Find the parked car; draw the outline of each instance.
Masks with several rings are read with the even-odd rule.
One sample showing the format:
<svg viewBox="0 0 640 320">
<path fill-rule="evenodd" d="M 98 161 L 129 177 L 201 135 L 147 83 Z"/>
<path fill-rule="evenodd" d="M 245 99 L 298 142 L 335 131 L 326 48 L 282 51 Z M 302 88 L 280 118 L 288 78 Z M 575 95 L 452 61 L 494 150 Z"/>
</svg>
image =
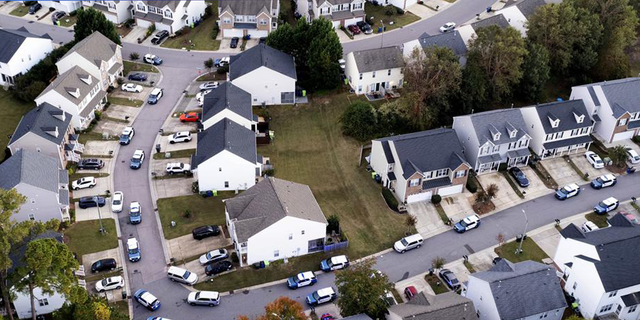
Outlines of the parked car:
<svg viewBox="0 0 640 320">
<path fill-rule="evenodd" d="M 107 259 L 102 259 L 95 262 L 91 265 L 91 272 L 94 273 L 104 271 L 108 271 L 115 270 L 117 266 L 116 260 L 112 258 L 105 258 Z"/>
<path fill-rule="evenodd" d="M 208 264 L 205 268 L 205 274 L 208 276 L 213 276 L 224 272 L 232 269 L 233 267 L 232 263 L 231 262 L 227 260 L 223 260 L 212 264 Z"/>
<path fill-rule="evenodd" d="M 124 201 L 124 197 L 123 192 L 119 191 L 115 191 L 117 192 L 114 192 L 111 198 L 111 204 L 112 212 L 117 213 L 121 212 L 123 207 Z"/>
<path fill-rule="evenodd" d="M 152 311 L 159 309 L 161 305 L 159 300 L 153 295 L 149 292 L 143 289 L 140 289 L 134 293 L 134 296 L 135 300 L 146 308 Z"/>
<path fill-rule="evenodd" d="M 161 30 L 151 39 L 151 43 L 157 45 L 159 45 L 165 38 L 169 37 L 169 32 L 166 30 Z"/>
<path fill-rule="evenodd" d="M 186 173 L 190 172 L 190 168 L 191 169 L 189 164 L 179 163 L 168 163 L 166 167 L 166 172 L 170 174 L 181 173 Z"/>
<path fill-rule="evenodd" d="M 361 31 L 365 34 L 370 34 L 374 31 L 373 30 L 369 24 L 363 21 L 360 21 L 356 23 L 356 24 Z"/>
<path fill-rule="evenodd" d="M 189 113 L 184 113 L 180 115 L 180 118 L 179 118 L 181 122 L 197 122 L 199 119 L 199 114 L 196 112 L 187 112 Z"/>
<path fill-rule="evenodd" d="M 640 162 L 640 157 L 636 151 L 632 148 L 632 147 L 628 146 L 623 147 L 625 148 L 627 156 L 627 161 L 631 163 L 632 164 L 639 164 Z"/>
<path fill-rule="evenodd" d="M 219 82 L 215 81 L 210 81 L 204 83 L 199 86 L 200 90 L 200 91 L 204 91 L 218 88 L 219 84 Z"/>
<path fill-rule="evenodd" d="M 199 261 L 201 265 L 207 265 L 211 263 L 223 260 L 229 257 L 228 251 L 226 249 L 222 248 L 223 249 L 218 249 L 210 251 L 200 256 Z"/>
<path fill-rule="evenodd" d="M 139 149 L 135 150 L 133 155 L 130 161 L 130 168 L 133 169 L 139 169 L 143 163 L 145 158 L 145 154 L 143 150 Z"/>
<path fill-rule="evenodd" d="M 456 232 L 461 233 L 463 233 L 467 231 L 478 227 L 481 225 L 481 221 L 478 215 L 474 214 L 466 217 L 454 225 L 453 228 Z"/>
<path fill-rule="evenodd" d="M 159 88 L 154 88 L 151 92 L 148 98 L 147 102 L 150 104 L 157 104 L 159 100 L 163 97 L 163 89 Z"/>
<path fill-rule="evenodd" d="M 207 91 L 202 91 L 196 94 L 196 100 L 198 104 L 198 106 L 203 106 L 204 102 L 205 95 L 206 95 L 212 91 L 213 90 L 205 90 Z"/>
<path fill-rule="evenodd" d="M 315 275 L 312 271 L 308 271 L 306 272 L 302 272 L 294 276 L 287 279 L 287 286 L 291 289 L 296 289 L 301 287 L 308 286 L 315 284 L 317 281 L 317 279 Z"/>
<path fill-rule="evenodd" d="M 84 177 L 76 180 L 72 182 L 72 190 L 78 190 L 88 188 L 93 188 L 97 183 L 96 179 L 91 176 L 87 176 L 89 177 Z"/>
<path fill-rule="evenodd" d="M 560 200 L 564 200 L 574 196 L 577 196 L 580 192 L 580 188 L 577 184 L 573 183 L 565 186 L 561 188 L 556 192 L 555 197 Z"/>
<path fill-rule="evenodd" d="M 221 58 L 215 59 L 214 64 L 215 67 L 222 67 L 229 64 L 230 60 L 230 58 L 228 57 L 225 57 Z"/>
<path fill-rule="evenodd" d="M 355 35 L 360 34 L 361 32 L 360 28 L 356 25 L 350 25 L 347 27 L 349 31 L 353 33 Z"/>
<path fill-rule="evenodd" d="M 311 306 L 315 306 L 326 303 L 331 302 L 336 299 L 337 295 L 335 291 L 331 286 L 326 288 L 320 289 L 308 295 L 306 299 L 307 304 Z"/>
<path fill-rule="evenodd" d="M 233 37 L 231 40 L 230 44 L 230 48 L 237 48 L 238 42 L 239 42 L 239 38 L 237 37 Z"/>
<path fill-rule="evenodd" d="M 128 76 L 128 80 L 135 81 L 146 81 L 147 79 L 147 75 L 142 73 L 133 73 Z"/>
<path fill-rule="evenodd" d="M 591 186 L 595 189 L 599 189 L 607 187 L 614 186 L 617 182 L 617 181 L 616 177 L 612 174 L 609 174 L 598 177 L 591 182 Z"/>
<path fill-rule="evenodd" d="M 639 220 L 633 214 L 626 212 L 620 212 L 629 222 L 635 225 L 636 225 L 640 224 Z"/>
<path fill-rule="evenodd" d="M 54 25 L 56 25 L 58 20 L 62 19 L 66 14 L 64 11 L 58 11 L 52 14 L 52 21 Z"/>
<path fill-rule="evenodd" d="M 594 222 L 590 221 L 585 221 L 581 227 L 582 231 L 586 233 L 593 231 L 600 229 L 599 228 Z"/>
<path fill-rule="evenodd" d="M 341 255 L 332 257 L 329 258 L 321 261 L 321 270 L 325 272 L 333 271 L 343 269 L 349 266 L 350 263 L 348 259 L 345 255 Z"/>
<path fill-rule="evenodd" d="M 102 208 L 105 204 L 105 198 L 100 196 L 89 196 L 87 197 L 82 197 L 78 202 L 79 208 L 84 209 L 98 206 Z"/>
<path fill-rule="evenodd" d="M 599 169 L 604 168 L 604 163 L 599 156 L 595 153 L 591 151 L 587 151 L 585 154 L 585 156 L 587 160 L 594 168 Z"/>
<path fill-rule="evenodd" d="M 198 278 L 196 274 L 189 271 L 185 269 L 173 266 L 171 266 L 168 271 L 168 277 L 170 280 L 182 283 L 189 285 L 193 285 L 197 282 Z"/>
<path fill-rule="evenodd" d="M 448 269 L 442 269 L 439 273 L 440 278 L 441 278 L 450 289 L 455 290 L 459 289 L 461 285 L 454 273 Z"/>
<path fill-rule="evenodd" d="M 181 131 L 183 132 L 178 132 L 168 137 L 168 142 L 171 144 L 182 142 L 186 142 L 191 141 L 192 137 L 191 138 L 191 133 L 188 131 Z"/>
<path fill-rule="evenodd" d="M 143 57 L 144 62 L 154 65 L 161 65 L 163 61 L 162 59 L 155 55 L 148 53 L 150 54 L 145 54 L 144 59 Z"/>
<path fill-rule="evenodd" d="M 517 167 L 512 167 L 514 168 L 509 169 L 509 172 L 514 178 L 519 185 L 519 186 L 524 188 L 529 186 L 529 181 L 526 176 L 525 174 L 521 169 Z"/>
<path fill-rule="evenodd" d="M 97 282 L 95 286 L 97 292 L 101 292 L 113 290 L 118 289 L 120 289 L 124 287 L 124 278 L 120 276 L 117 276 L 113 277 L 109 277 Z"/>
<path fill-rule="evenodd" d="M 619 202 L 616 198 L 612 197 L 610 197 L 598 203 L 594 208 L 594 212 L 600 215 L 603 215 L 618 208 L 619 204 Z"/>
<path fill-rule="evenodd" d="M 104 163 L 102 160 L 94 158 L 89 158 L 91 159 L 84 159 L 80 160 L 77 166 L 78 169 L 85 170 L 99 170 L 103 168 L 104 167 Z"/>
<path fill-rule="evenodd" d="M 141 223 L 141 205 L 139 202 L 135 201 L 130 203 L 129 218 L 131 224 L 137 224 Z"/>
<path fill-rule="evenodd" d="M 218 226 L 210 225 L 206 225 L 208 226 L 204 226 L 198 227 L 192 230 L 192 234 L 194 239 L 196 240 L 200 240 L 208 237 L 217 236 L 220 234 L 220 230 Z"/>
<path fill-rule="evenodd" d="M 454 30 L 456 26 L 456 23 L 454 22 L 448 22 L 439 28 L 440 32 L 445 33 Z"/>
<path fill-rule="evenodd" d="M 139 244 L 136 238 L 129 238 L 127 241 L 127 252 L 129 261 L 134 262 L 139 262 L 141 258 L 141 254 Z"/>
<path fill-rule="evenodd" d="M 142 92 L 143 88 L 142 86 L 137 84 L 131 83 L 126 83 L 121 86 L 121 90 L 127 92 L 132 92 L 137 93 Z"/>
<path fill-rule="evenodd" d="M 34 14 L 42 8 L 42 5 L 38 3 L 34 3 L 36 4 L 31 5 L 28 10 L 29 14 Z"/>
<path fill-rule="evenodd" d="M 407 300 L 410 300 L 418 294 L 418 293 L 417 289 L 413 286 L 409 286 L 404 289 L 405 298 L 406 296 Z"/>
<path fill-rule="evenodd" d="M 403 238 L 400 240 L 395 242 L 393 247 L 396 252 L 400 253 L 404 253 L 409 250 L 415 249 L 416 248 L 420 248 L 423 242 L 423 237 L 419 234 L 415 234 Z"/>
<path fill-rule="evenodd" d="M 211 307 L 219 305 L 220 301 L 220 297 L 218 292 L 212 291 L 198 291 L 189 293 L 187 300 L 188 303 L 193 306 L 200 305 L 210 306 Z"/>
<path fill-rule="evenodd" d="M 120 145 L 128 145 L 131 141 L 135 134 L 135 131 L 133 127 L 125 127 L 121 133 L 119 141 Z"/>
</svg>

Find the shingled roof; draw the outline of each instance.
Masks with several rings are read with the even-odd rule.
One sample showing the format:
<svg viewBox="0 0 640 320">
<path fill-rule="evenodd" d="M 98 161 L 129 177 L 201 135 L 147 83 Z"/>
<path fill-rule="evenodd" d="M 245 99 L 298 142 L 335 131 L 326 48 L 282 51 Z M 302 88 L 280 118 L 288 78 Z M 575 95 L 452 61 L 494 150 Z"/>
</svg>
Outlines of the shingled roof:
<svg viewBox="0 0 640 320">
<path fill-rule="evenodd" d="M 10 29 L 0 29 L 0 43 L 3 45 L 0 45 L 0 62 L 8 63 L 16 52 L 27 38 L 42 38 L 51 39 L 48 34 L 41 36 L 36 35 L 28 32 L 26 28 L 22 27 L 14 30 Z"/>
<path fill-rule="evenodd" d="M 507 20 L 504 16 L 503 14 L 498 14 L 491 17 L 475 22 L 471 24 L 472 28 L 477 32 L 480 28 L 489 27 L 487 26 L 495 25 L 501 28 L 506 28 L 510 26 L 509 22 Z"/>
<path fill-rule="evenodd" d="M 227 109 L 249 120 L 253 120 L 253 116 L 251 100 L 251 94 L 236 86 L 229 82 L 225 82 L 215 89 L 214 89 L 204 97 L 203 111 L 203 122 L 209 119 L 224 110 Z"/>
<path fill-rule="evenodd" d="M 60 187 L 60 171 L 57 159 L 38 152 L 23 149 L 18 151 L 0 165 L 0 188 L 9 190 L 21 183 L 25 183 L 34 187 L 57 193 Z"/>
<path fill-rule="evenodd" d="M 444 47 L 449 48 L 453 51 L 456 56 L 464 56 L 467 52 L 467 48 L 463 39 L 459 31 L 457 30 L 453 30 L 455 31 L 443 33 L 431 36 L 426 33 L 420 36 L 419 41 L 423 49 L 433 46 Z"/>
<path fill-rule="evenodd" d="M 232 81 L 261 67 L 265 67 L 285 75 L 293 79 L 297 79 L 294 58 L 290 55 L 268 46 L 264 44 L 260 44 L 256 46 L 230 58 L 229 73 L 229 79 Z"/>
<path fill-rule="evenodd" d="M 490 141 L 497 145 L 517 141 L 528 133 L 525 130 L 527 126 L 523 118 L 520 110 L 516 109 L 500 109 L 498 110 L 490 111 L 468 115 L 470 118 L 474 128 L 475 133 L 478 139 L 480 146 L 489 141 Z M 510 128 L 516 129 L 517 131 L 515 138 L 511 138 L 509 132 Z M 500 132 L 500 138 L 496 141 L 493 140 L 493 132 Z"/>
<path fill-rule="evenodd" d="M 354 59 L 359 73 L 362 73 L 397 68 L 401 68 L 405 66 L 404 57 L 403 59 L 402 50 L 398 47 L 394 46 L 392 47 L 388 47 L 357 51 L 353 52 Z"/>
<path fill-rule="evenodd" d="M 261 12 L 264 12 L 270 15 L 270 9 L 274 9 L 277 8 L 277 0 L 220 0 L 219 5 L 218 5 L 223 11 L 227 10 L 236 15 L 257 15 Z"/>
<path fill-rule="evenodd" d="M 590 117 L 583 100 L 579 99 L 580 100 L 570 100 L 547 103 L 534 106 L 536 110 L 545 133 L 554 133 L 592 126 L 593 122 Z M 553 128 L 550 122 L 550 118 L 560 120 L 559 125 L 555 128 Z M 582 123 L 577 122 L 576 116 L 583 116 L 584 118 Z"/>
<path fill-rule="evenodd" d="M 225 150 L 234 154 L 250 162 L 255 164 L 257 160 L 256 137 L 254 132 L 242 126 L 227 118 L 223 119 L 204 131 L 198 133 L 196 154 L 194 156 L 192 166 L 195 168 L 210 158 Z"/>
<path fill-rule="evenodd" d="M 69 56 L 75 52 L 94 64 L 95 66 L 100 67 L 102 61 L 108 61 L 115 55 L 118 45 L 97 31 L 94 31 L 93 33 L 75 45 L 65 54 L 61 60 Z"/>
<path fill-rule="evenodd" d="M 422 292 L 406 303 L 394 305 L 389 308 L 389 312 L 394 314 L 400 317 L 404 320 L 444 320 L 442 319 L 468 320 L 477 319 L 473 301 L 454 292 L 449 292 L 433 296 Z"/>
<path fill-rule="evenodd" d="M 71 115 L 45 102 L 29 111 L 21 120 L 11 138 L 9 146 L 25 135 L 30 132 L 35 134 L 57 145 L 60 145 L 64 139 L 71 120 Z M 53 133 L 57 131 L 57 136 Z"/>
<path fill-rule="evenodd" d="M 636 77 L 628 78 L 589 84 L 585 87 L 600 87 L 612 109 L 614 117 L 618 118 L 626 112 L 633 113 L 640 112 L 640 104 L 637 103 L 637 93 L 640 92 L 640 78 Z"/>
<path fill-rule="evenodd" d="M 54 90 L 62 96 L 75 104 L 79 106 L 84 99 L 91 91 L 95 86 L 99 85 L 99 80 L 78 66 L 74 66 L 74 67 L 61 74 L 42 91 L 38 98 L 45 94 L 51 90 Z"/>
</svg>

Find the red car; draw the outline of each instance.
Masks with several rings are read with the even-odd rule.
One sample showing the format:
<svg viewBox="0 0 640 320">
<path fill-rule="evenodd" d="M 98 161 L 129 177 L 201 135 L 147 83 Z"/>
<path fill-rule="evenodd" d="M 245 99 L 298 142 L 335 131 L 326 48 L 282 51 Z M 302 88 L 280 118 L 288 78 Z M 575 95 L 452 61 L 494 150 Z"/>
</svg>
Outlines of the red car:
<svg viewBox="0 0 640 320">
<path fill-rule="evenodd" d="M 348 28 L 348 30 L 352 32 L 354 34 L 360 34 L 361 32 L 360 28 L 356 25 L 349 25 Z"/>
<path fill-rule="evenodd" d="M 412 298 L 418 294 L 417 289 L 413 286 L 409 286 L 405 288 L 404 293 L 407 299 L 407 300 L 411 300 Z"/>
<path fill-rule="evenodd" d="M 190 112 L 188 113 L 183 113 L 180 117 L 180 121 L 183 122 L 195 122 L 199 120 L 199 116 L 197 112 Z"/>
</svg>

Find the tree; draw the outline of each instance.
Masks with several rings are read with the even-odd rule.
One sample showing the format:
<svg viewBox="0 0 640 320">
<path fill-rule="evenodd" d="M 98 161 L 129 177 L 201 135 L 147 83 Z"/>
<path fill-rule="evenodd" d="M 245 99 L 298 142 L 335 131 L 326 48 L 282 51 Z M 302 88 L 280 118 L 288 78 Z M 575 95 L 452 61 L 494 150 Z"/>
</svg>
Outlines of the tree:
<svg viewBox="0 0 640 320">
<path fill-rule="evenodd" d="M 487 188 L 486 193 L 488 200 L 490 200 L 494 198 L 497 194 L 499 190 L 499 187 L 495 184 L 490 184 Z"/>
<path fill-rule="evenodd" d="M 124 313 L 115 307 L 110 305 L 104 297 L 96 295 L 89 296 L 85 290 L 79 286 L 75 286 L 73 290 L 79 289 L 78 292 L 78 298 L 73 302 L 64 304 L 60 309 L 56 310 L 53 314 L 53 320 L 128 320 L 129 318 L 128 313 Z"/>
<path fill-rule="evenodd" d="M 306 320 L 307 318 L 304 312 L 303 306 L 299 303 L 287 297 L 283 296 L 270 303 L 265 306 L 265 315 L 260 317 L 259 320 L 278 320 L 282 319 L 299 320 Z"/>
<path fill-rule="evenodd" d="M 93 32 L 97 31 L 118 45 L 122 44 L 119 36 L 113 23 L 107 19 L 103 13 L 92 8 L 87 9 L 77 10 L 78 12 L 76 16 L 77 20 L 74 29 L 74 42 L 76 43 L 81 41 L 92 34 Z"/>
<path fill-rule="evenodd" d="M 407 226 L 407 233 L 412 232 L 414 229 L 417 223 L 417 219 L 414 215 L 408 214 L 405 221 L 405 225 Z"/>
<path fill-rule="evenodd" d="M 47 84 L 57 76 L 57 68 L 55 64 L 58 60 L 68 52 L 70 45 L 68 44 L 55 49 L 51 52 L 42 60 L 36 64 L 24 74 L 18 76 L 15 80 L 14 86 L 11 88 L 13 96 L 23 101 L 31 103 L 47 86 Z"/>
<path fill-rule="evenodd" d="M 609 150 L 609 156 L 613 162 L 616 166 L 621 167 L 625 164 L 628 158 L 628 156 L 625 148 L 621 145 L 617 145 Z"/>
<path fill-rule="evenodd" d="M 480 58 L 478 54 L 472 54 L 474 53 L 468 55 L 467 63 L 463 69 L 460 93 L 456 98 L 459 102 L 458 105 L 462 105 L 460 112 L 462 114 L 468 114 L 474 111 L 485 111 L 489 97 L 488 96 L 489 85 L 487 76 L 481 68 L 479 61 Z"/>
<path fill-rule="evenodd" d="M 214 66 L 214 60 L 211 58 L 210 58 L 206 60 L 205 59 L 204 64 L 205 68 L 208 69 L 209 74 Z"/>
<path fill-rule="evenodd" d="M 341 117 L 342 129 L 343 134 L 350 136 L 361 141 L 368 140 L 376 134 L 376 117 L 374 107 L 370 104 L 362 101 L 358 101 L 351 104 L 343 113 Z"/>
<path fill-rule="evenodd" d="M 501 233 L 499 233 L 496 237 L 496 241 L 498 242 L 498 246 L 501 247 L 506 242 L 505 235 Z"/>
<path fill-rule="evenodd" d="M 139 53 L 135 52 L 131 52 L 129 56 L 129 59 L 133 61 L 135 61 L 139 59 Z"/>
<path fill-rule="evenodd" d="M 540 101 L 542 92 L 550 77 L 549 54 L 547 49 L 543 46 L 539 44 L 527 41 L 527 54 L 522 66 L 523 72 L 523 77 L 520 83 L 520 93 L 531 101 L 536 102 Z"/>
<path fill-rule="evenodd" d="M 432 259 L 432 268 L 435 270 L 441 269 L 444 265 L 446 262 L 446 260 L 444 258 L 440 257 L 434 257 L 436 258 Z"/>
<path fill-rule="evenodd" d="M 385 274 L 377 271 L 373 268 L 375 260 L 371 259 L 367 259 L 354 264 L 349 268 L 336 272 L 335 282 L 340 294 L 337 304 L 343 317 L 364 313 L 375 319 L 383 319 L 388 307 L 386 302 L 381 298 L 388 292 L 393 290 L 393 286 L 389 283 L 388 278 Z"/>
</svg>

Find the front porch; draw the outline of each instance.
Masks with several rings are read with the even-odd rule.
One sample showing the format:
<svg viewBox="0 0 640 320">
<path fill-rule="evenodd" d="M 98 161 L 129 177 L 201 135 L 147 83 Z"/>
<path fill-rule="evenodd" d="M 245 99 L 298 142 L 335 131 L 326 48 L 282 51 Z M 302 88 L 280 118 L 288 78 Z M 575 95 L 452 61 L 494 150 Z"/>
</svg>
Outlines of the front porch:
<svg viewBox="0 0 640 320">
<path fill-rule="evenodd" d="M 494 154 L 490 155 L 484 156 L 478 158 L 478 164 L 474 170 L 479 174 L 494 172 L 498 171 L 500 165 L 503 161 L 499 154 Z"/>
<path fill-rule="evenodd" d="M 526 166 L 528 163 L 529 158 L 531 154 L 530 153 L 527 149 L 522 149 L 518 150 L 512 151 L 507 152 L 507 168 L 515 167 L 519 167 Z"/>
<path fill-rule="evenodd" d="M 592 141 L 591 137 L 587 135 L 575 138 L 558 141 L 543 144 L 543 149 L 541 153 L 541 158 L 544 159 L 567 155 L 576 154 L 583 152 L 586 152 L 589 148 Z"/>
</svg>

